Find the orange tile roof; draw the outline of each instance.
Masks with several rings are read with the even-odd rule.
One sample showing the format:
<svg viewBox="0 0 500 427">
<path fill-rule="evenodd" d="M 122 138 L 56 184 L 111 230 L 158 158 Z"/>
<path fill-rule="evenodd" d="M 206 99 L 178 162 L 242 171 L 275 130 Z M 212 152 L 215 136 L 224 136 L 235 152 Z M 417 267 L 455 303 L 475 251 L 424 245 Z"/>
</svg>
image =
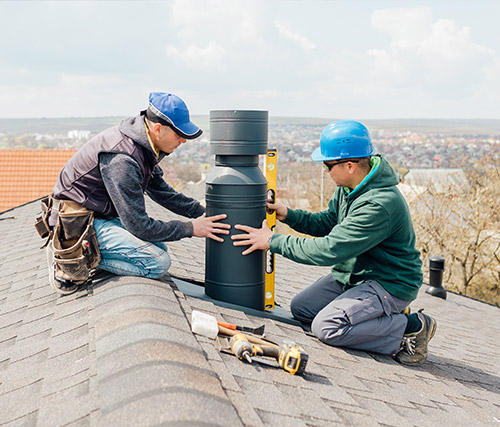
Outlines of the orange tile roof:
<svg viewBox="0 0 500 427">
<path fill-rule="evenodd" d="M 56 182 L 61 168 L 77 150 L 60 150 L 56 149 L 36 150 L 21 149 L 17 150 L 5 149 L 0 149 L 0 213 L 23 204 L 42 197 L 51 193 Z"/>
</svg>

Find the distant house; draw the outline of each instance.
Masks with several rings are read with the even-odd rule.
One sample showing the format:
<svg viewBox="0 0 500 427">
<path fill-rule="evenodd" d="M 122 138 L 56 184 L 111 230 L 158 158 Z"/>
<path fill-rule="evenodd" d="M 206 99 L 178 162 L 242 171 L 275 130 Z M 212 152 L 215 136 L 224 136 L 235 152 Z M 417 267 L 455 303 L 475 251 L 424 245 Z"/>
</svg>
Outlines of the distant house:
<svg viewBox="0 0 500 427">
<path fill-rule="evenodd" d="M 70 132 L 69 130 L 67 135 L 69 139 L 86 140 L 90 139 L 91 131 L 87 130 L 71 130 Z"/>
<path fill-rule="evenodd" d="M 398 183 L 398 187 L 403 196 L 407 202 L 408 203 L 410 203 L 414 201 L 418 196 L 424 192 L 426 188 L 424 186 L 420 186 L 407 184 L 403 182 Z"/>
<path fill-rule="evenodd" d="M 466 176 L 463 170 L 458 168 L 454 169 L 449 169 L 444 168 L 440 169 L 412 169 L 404 178 L 404 183 L 414 187 L 426 187 L 433 185 L 437 191 L 447 191 L 451 188 L 461 188 L 468 187 L 469 184 Z"/>
<path fill-rule="evenodd" d="M 3 149 L 0 152 L 0 213 L 5 211 L 42 197 L 51 193 L 62 167 L 77 150 L 60 150 L 56 149 L 38 150 L 17 149 L 19 150 Z"/>
</svg>

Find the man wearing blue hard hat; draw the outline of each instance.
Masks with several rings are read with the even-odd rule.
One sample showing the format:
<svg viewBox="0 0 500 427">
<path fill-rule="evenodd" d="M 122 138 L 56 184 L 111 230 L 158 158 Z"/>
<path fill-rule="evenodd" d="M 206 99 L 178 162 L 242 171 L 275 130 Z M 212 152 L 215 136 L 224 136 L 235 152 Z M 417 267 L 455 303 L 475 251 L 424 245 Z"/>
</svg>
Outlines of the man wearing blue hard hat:
<svg viewBox="0 0 500 427">
<path fill-rule="evenodd" d="M 264 223 L 261 230 L 238 224 L 235 228 L 248 232 L 232 236 L 235 246 L 250 245 L 242 254 L 247 254 L 257 249 L 267 249 L 300 263 L 332 267 L 331 273 L 321 278 L 295 296 L 290 304 L 293 317 L 311 326 L 312 332 L 326 344 L 392 355 L 401 363 L 417 366 L 427 359 L 427 347 L 436 330 L 436 321 L 424 313 L 403 314 L 411 301 L 415 299 L 422 282 L 420 253 L 415 246 L 415 236 L 408 206 L 396 186 L 399 180 L 392 167 L 381 155 L 375 154 L 368 128 L 356 121 L 344 120 L 331 123 L 323 130 L 318 148 L 312 153 L 312 160 L 324 163 L 325 169 L 337 186 L 326 210 L 315 213 L 297 209 L 289 209 L 281 203 L 268 204 L 268 208 L 276 210 L 277 218 L 297 231 L 315 237 L 305 238 L 275 234 Z"/>
<path fill-rule="evenodd" d="M 190 237 L 206 237 L 222 242 L 218 234 L 228 234 L 229 225 L 218 222 L 227 216 L 221 215 L 206 217 L 204 208 L 199 202 L 176 191 L 165 182 L 159 162 L 187 140 L 197 138 L 203 131 L 191 122 L 188 109 L 183 100 L 174 94 L 153 91 L 149 96 L 149 107 L 136 116 L 125 119 L 119 125 L 105 130 L 88 141 L 64 166 L 45 208 L 50 240 L 47 247 L 50 285 L 60 294 L 70 294 L 89 278 L 89 271 L 96 267 L 119 275 L 129 275 L 158 278 L 166 274 L 171 262 L 165 242 Z M 152 218 L 147 214 L 145 204 L 145 193 L 155 202 L 169 210 L 192 220 L 167 222 Z"/>
</svg>

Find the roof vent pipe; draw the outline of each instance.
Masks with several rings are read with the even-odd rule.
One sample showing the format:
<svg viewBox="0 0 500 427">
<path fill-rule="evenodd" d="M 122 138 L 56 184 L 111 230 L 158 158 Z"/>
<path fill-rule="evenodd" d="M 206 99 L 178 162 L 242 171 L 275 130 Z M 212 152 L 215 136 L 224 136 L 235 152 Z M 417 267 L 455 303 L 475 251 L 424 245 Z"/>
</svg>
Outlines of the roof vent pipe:
<svg viewBox="0 0 500 427">
<path fill-rule="evenodd" d="M 445 259 L 439 256 L 433 256 L 429 258 L 429 285 L 427 289 L 426 288 L 426 293 L 444 299 L 446 299 L 447 294 L 446 290 L 442 284 L 443 278 L 443 273 L 445 266 Z"/>
<path fill-rule="evenodd" d="M 267 182 L 259 167 L 259 155 L 266 154 L 268 138 L 268 112 L 247 110 L 219 110 L 210 112 L 210 141 L 211 153 L 215 155 L 215 166 L 207 178 L 206 185 L 206 215 L 210 216 L 224 213 L 228 215 L 225 222 L 231 225 L 230 235 L 220 235 L 224 240 L 223 244 L 206 238 L 205 293 L 214 299 L 264 311 L 265 278 L 264 273 L 264 251 L 255 251 L 246 256 L 242 255 L 244 248 L 234 246 L 231 236 L 242 232 L 234 229 L 234 225 L 242 223 L 259 229 L 266 216 Z"/>
</svg>

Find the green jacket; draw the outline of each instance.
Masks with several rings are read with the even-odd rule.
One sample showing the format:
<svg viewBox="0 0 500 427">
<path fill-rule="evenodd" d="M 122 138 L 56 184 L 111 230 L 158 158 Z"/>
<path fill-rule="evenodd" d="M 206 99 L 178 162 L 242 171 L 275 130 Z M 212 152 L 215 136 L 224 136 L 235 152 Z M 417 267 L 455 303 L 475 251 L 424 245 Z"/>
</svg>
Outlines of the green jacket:
<svg viewBox="0 0 500 427">
<path fill-rule="evenodd" d="M 317 238 L 305 238 L 276 234 L 271 239 L 270 250 L 296 262 L 313 265 L 332 266 L 332 274 L 337 281 L 348 286 L 356 285 L 370 279 L 376 280 L 392 295 L 407 301 L 414 300 L 422 283 L 422 276 L 420 254 L 415 245 L 415 235 L 408 206 L 397 187 L 398 177 L 388 162 L 378 154 L 371 157 L 372 169 L 365 179 L 350 193 L 346 188 L 338 187 L 328 205 L 328 209 L 317 213 L 290 209 L 284 222 L 297 231 Z"/>
</svg>

